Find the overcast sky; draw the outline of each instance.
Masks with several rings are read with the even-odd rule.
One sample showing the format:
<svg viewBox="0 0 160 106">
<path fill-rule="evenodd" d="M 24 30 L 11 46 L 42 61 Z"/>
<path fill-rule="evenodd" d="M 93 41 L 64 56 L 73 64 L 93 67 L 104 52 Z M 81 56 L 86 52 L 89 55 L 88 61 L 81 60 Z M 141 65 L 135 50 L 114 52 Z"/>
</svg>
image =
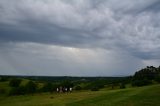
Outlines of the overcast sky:
<svg viewBox="0 0 160 106">
<path fill-rule="evenodd" d="M 13 75 L 39 75 L 62 76 L 108 76 L 127 75 L 131 75 L 136 71 L 148 65 L 159 66 L 160 64 L 160 0 L 0 0 L 0 74 L 2 75 L 6 74 Z"/>
</svg>

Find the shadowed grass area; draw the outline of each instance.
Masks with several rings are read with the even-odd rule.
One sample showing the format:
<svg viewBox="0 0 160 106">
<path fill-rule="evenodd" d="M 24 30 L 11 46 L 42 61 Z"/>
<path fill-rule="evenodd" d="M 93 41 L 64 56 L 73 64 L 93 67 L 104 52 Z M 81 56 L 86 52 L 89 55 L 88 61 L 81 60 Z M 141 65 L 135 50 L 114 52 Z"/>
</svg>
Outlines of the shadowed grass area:
<svg viewBox="0 0 160 106">
<path fill-rule="evenodd" d="M 31 95 L 17 96 L 13 96 L 7 97 L 9 96 L 4 96 L 0 98 L 0 105 L 3 106 L 67 106 L 65 105 L 70 106 L 154 106 L 159 106 L 160 102 L 160 85 L 151 85 L 153 86 L 148 86 L 136 88 L 131 88 L 120 90 L 114 90 L 98 91 L 94 92 L 90 91 L 87 91 L 59 94 L 54 93 L 52 94 L 47 93 Z"/>
</svg>

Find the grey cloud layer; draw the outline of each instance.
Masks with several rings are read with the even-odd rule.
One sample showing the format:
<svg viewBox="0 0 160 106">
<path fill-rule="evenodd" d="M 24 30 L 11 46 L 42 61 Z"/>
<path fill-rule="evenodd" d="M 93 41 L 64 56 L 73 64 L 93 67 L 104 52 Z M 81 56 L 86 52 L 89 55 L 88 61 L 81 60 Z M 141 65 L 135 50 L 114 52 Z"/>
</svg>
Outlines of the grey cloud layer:
<svg viewBox="0 0 160 106">
<path fill-rule="evenodd" d="M 11 0 L 0 0 L 0 45 L 3 45 L 9 42 L 19 43 L 28 42 L 52 45 L 57 45 L 62 47 L 89 48 L 87 49 L 99 48 L 112 51 L 119 52 L 124 52 L 133 57 L 144 60 L 149 60 L 160 59 L 160 22 L 159 24 L 160 16 L 160 0 L 141 0 L 137 1 L 131 0 L 122 0 L 124 1 L 116 0 Z"/>
<path fill-rule="evenodd" d="M 82 49 L 66 47 L 52 46 L 45 45 L 33 43 L 19 43 L 14 45 L 11 43 L 7 45 L 2 46 L 6 48 L 0 48 L 0 65 L 1 71 L 0 69 L 1 74 L 8 74 L 33 75 L 66 75 L 73 76 L 101 76 L 122 75 L 128 75 L 133 74 L 135 70 L 139 69 L 143 64 L 141 60 L 140 59 L 136 59 L 128 54 L 126 53 L 117 53 L 113 51 L 108 51 L 104 49 Z"/>
<path fill-rule="evenodd" d="M 81 0 L 74 1 L 60 0 L 28 0 L 16 1 L 18 0 L 10 1 L 6 0 L 0 2 L 0 22 L 1 26 L 0 29 L 1 37 L 0 35 L 1 40 L 10 41 L 20 41 L 44 43 L 56 44 L 64 46 L 76 46 L 80 47 L 91 46 L 99 46 L 105 48 L 110 48 L 114 46 L 116 47 L 123 46 L 128 49 L 132 48 L 131 49 L 138 52 L 147 52 L 154 51 L 160 48 L 160 23 L 158 22 L 160 19 L 160 12 L 156 10 L 160 5 L 158 5 L 159 1 L 157 0 L 141 0 L 136 2 L 132 0 L 124 0 L 122 3 L 118 0 L 99 1 Z M 155 4 L 157 6 L 153 8 Z"/>
</svg>

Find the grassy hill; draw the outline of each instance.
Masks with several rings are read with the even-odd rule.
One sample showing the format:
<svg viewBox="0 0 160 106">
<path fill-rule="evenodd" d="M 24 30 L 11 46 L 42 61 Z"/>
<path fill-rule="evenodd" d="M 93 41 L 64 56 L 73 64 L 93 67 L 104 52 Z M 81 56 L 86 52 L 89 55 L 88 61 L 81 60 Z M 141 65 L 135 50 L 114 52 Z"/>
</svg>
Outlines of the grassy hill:
<svg viewBox="0 0 160 106">
<path fill-rule="evenodd" d="M 51 94 L 47 93 L 36 94 L 32 96 L 32 95 L 12 96 L 7 96 L 1 95 L 0 100 L 0 105 L 3 106 L 159 106 L 160 102 L 160 85 L 153 85 L 151 86 L 139 87 L 123 89 L 121 90 L 104 90 L 93 92 L 95 91 L 85 91 L 69 93 L 63 93 L 59 94 L 55 93 Z"/>
</svg>

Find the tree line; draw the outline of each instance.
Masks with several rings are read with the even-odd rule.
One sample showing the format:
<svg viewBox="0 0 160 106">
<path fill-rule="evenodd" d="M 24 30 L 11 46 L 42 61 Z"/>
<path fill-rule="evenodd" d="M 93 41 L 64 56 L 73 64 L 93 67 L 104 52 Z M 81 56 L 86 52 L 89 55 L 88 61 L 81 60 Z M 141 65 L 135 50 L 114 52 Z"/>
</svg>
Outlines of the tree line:
<svg viewBox="0 0 160 106">
<path fill-rule="evenodd" d="M 136 86 L 143 86 L 155 83 L 160 83 L 160 67 L 148 66 L 147 67 L 140 70 L 136 72 L 135 73 L 133 76 L 121 77 L 95 77 L 95 80 L 94 77 L 78 77 L 76 80 L 76 77 L 60 77 L 60 80 L 58 80 L 57 76 L 56 78 L 52 78 L 52 80 L 55 79 L 57 80 L 52 81 L 48 79 L 51 77 L 45 77 L 45 79 L 43 82 L 43 76 L 42 78 L 41 76 L 39 81 L 37 76 L 34 80 L 34 78 L 33 76 L 29 78 L 27 83 L 25 83 L 22 81 L 28 78 L 23 79 L 25 78 L 17 77 L 19 78 L 13 77 L 5 77 L 7 76 L 0 77 L 0 81 L 2 82 L 5 81 L 9 81 L 9 83 L 10 89 L 8 94 L 11 95 L 18 95 L 31 94 L 43 92 L 49 92 L 51 93 L 56 92 L 56 89 L 61 87 L 68 88 L 72 87 L 75 90 L 88 90 L 97 91 L 103 88 L 108 87 L 111 89 L 125 89 L 127 84 L 131 84 L 133 87 Z M 0 89 L 0 93 L 5 91 L 6 90 Z"/>
</svg>

